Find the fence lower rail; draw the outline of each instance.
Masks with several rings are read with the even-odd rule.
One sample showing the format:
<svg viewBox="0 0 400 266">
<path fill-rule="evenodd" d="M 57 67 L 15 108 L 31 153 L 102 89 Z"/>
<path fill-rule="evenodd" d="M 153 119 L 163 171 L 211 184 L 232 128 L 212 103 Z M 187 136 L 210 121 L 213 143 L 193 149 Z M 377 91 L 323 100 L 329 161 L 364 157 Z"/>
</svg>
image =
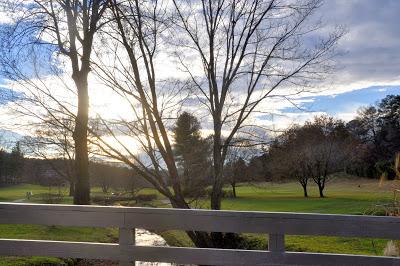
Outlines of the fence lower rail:
<svg viewBox="0 0 400 266">
<path fill-rule="evenodd" d="M 119 243 L 99 243 L 34 240 L 0 239 L 0 256 L 43 256 L 71 258 L 101 259 L 119 261 L 121 265 L 131 265 L 133 261 L 168 262 L 183 264 L 222 265 L 372 265 L 400 265 L 400 259 L 393 257 L 297 252 L 285 252 L 284 234 L 305 235 L 319 235 L 399 239 L 400 219 L 395 217 L 384 217 L 341 215 L 252 212 L 218 211 L 117 207 L 28 204 L 0 203 L 0 223 L 7 224 L 35 224 L 73 226 L 119 227 Z M 148 229 L 160 229 L 195 230 L 213 232 L 237 232 L 262 233 L 269 236 L 269 251 L 174 247 L 136 246 L 133 231 L 137 227 Z"/>
</svg>

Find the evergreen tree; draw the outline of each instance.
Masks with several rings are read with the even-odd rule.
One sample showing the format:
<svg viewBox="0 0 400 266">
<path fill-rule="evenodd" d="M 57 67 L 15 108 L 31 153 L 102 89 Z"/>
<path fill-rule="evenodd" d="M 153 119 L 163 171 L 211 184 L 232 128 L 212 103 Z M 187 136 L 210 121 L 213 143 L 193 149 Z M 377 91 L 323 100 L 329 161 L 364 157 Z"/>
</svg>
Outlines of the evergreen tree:
<svg viewBox="0 0 400 266">
<path fill-rule="evenodd" d="M 0 149 L 0 184 L 4 184 L 6 181 L 6 167 L 7 153 L 2 149 Z"/>
<path fill-rule="evenodd" d="M 9 175 L 10 178 L 12 183 L 18 182 L 17 181 L 20 176 L 22 172 L 23 164 L 23 154 L 20 147 L 20 143 L 18 141 L 13 148 L 9 157 L 8 163 Z"/>
<path fill-rule="evenodd" d="M 210 165 L 209 158 L 209 146 L 206 139 L 203 139 L 200 132 L 201 128 L 200 123 L 196 117 L 184 111 L 179 117 L 173 130 L 175 143 L 174 146 L 174 151 L 179 165 L 182 171 L 184 190 L 185 194 L 189 196 L 198 196 L 207 183 L 208 170 Z"/>
<path fill-rule="evenodd" d="M 400 151 L 400 95 L 388 95 L 379 103 L 378 108 L 379 119 L 380 129 L 380 136 L 382 145 L 384 148 L 385 153 L 382 158 L 392 162 L 394 157 L 396 153 Z"/>
</svg>

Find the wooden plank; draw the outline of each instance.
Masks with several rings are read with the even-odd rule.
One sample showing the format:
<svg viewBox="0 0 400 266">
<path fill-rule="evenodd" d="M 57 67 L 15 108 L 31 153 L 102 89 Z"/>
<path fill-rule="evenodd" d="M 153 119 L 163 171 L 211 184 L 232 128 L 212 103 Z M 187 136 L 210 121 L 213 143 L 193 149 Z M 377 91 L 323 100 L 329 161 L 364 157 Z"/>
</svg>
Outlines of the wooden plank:
<svg viewBox="0 0 400 266">
<path fill-rule="evenodd" d="M 283 252 L 285 251 L 285 247 L 284 236 L 283 234 L 269 234 L 268 241 L 268 250 L 271 252 Z"/>
<path fill-rule="evenodd" d="M 119 246 L 118 244 L 104 243 L 78 242 L 51 241 L 33 240 L 2 239 L 1 239 L 0 240 L 0 256 L 42 256 L 66 258 L 77 258 L 98 259 L 113 260 L 117 261 L 121 256 Z"/>
<path fill-rule="evenodd" d="M 400 231 L 396 229 L 400 227 L 400 218 L 390 217 L 357 216 L 341 215 L 307 214 L 283 213 L 250 212 L 216 211 L 193 210 L 147 210 L 127 210 L 126 217 L 126 223 L 137 228 L 144 228 L 162 230 L 176 229 L 206 231 L 211 232 L 262 233 L 271 233 L 295 235 L 316 235 L 339 236 L 353 236 L 370 237 L 394 239 L 400 239 Z"/>
<path fill-rule="evenodd" d="M 131 266 L 133 265 L 133 261 L 131 260 L 129 256 L 124 256 L 129 253 L 131 246 L 135 245 L 135 229 L 125 228 L 119 228 L 119 245 L 121 253 L 121 256 L 119 261 L 119 265 L 122 266 Z"/>
<path fill-rule="evenodd" d="M 180 264 L 218 265 L 318 265 L 335 266 L 339 265 L 344 266 L 370 266 L 383 265 L 388 266 L 393 265 L 400 266 L 400 259 L 389 257 L 367 256 L 315 253 L 304 253 L 294 252 L 276 253 L 265 251 L 241 250 L 217 249 L 189 248 L 165 247 L 134 247 L 136 260 L 143 261 L 158 262 L 170 262 Z"/>
<path fill-rule="evenodd" d="M 400 217 L 388 217 L 345 215 L 314 214 L 292 213 L 260 212 L 222 211 L 145 208 L 121 207 L 90 206 L 55 205 L 0 203 L 0 223 L 60 225 L 71 226 L 87 226 L 139 228 L 162 230 L 178 229 L 185 230 L 194 230 L 211 232 L 264 233 L 296 235 L 315 235 L 382 238 L 393 239 L 400 239 Z"/>
<path fill-rule="evenodd" d="M 87 243 L 52 241 L 24 240 L 0 240 L 0 255 L 5 256 L 45 256 L 75 258 L 104 259 L 118 261 L 122 256 L 131 260 L 155 262 L 172 262 L 180 264 L 223 265 L 325 265 L 329 266 L 338 265 L 361 266 L 377 265 L 400 266 L 400 258 L 387 257 L 347 255 L 316 253 L 304 253 L 292 252 L 278 253 L 261 251 L 197 248 L 159 247 L 130 246 L 130 249 L 121 251 L 118 244 Z"/>
<path fill-rule="evenodd" d="M 0 224 L 32 224 L 49 225 L 72 226 L 101 227 L 118 227 L 124 225 L 124 212 L 117 207 L 115 208 L 107 208 L 83 206 L 65 205 L 26 204 L 0 204 Z"/>
</svg>

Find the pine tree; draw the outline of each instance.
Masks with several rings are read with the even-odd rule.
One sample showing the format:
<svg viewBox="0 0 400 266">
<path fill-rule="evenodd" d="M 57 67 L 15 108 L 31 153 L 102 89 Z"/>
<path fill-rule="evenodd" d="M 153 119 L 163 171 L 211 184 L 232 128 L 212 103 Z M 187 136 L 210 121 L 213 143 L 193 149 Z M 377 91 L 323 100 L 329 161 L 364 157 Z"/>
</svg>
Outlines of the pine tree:
<svg viewBox="0 0 400 266">
<path fill-rule="evenodd" d="M 23 165 L 23 154 L 20 147 L 20 143 L 18 141 L 13 148 L 9 157 L 8 167 L 9 169 L 9 176 L 11 179 L 11 183 L 16 183 L 21 174 Z"/>
<path fill-rule="evenodd" d="M 184 111 L 179 117 L 173 130 L 175 143 L 174 146 L 174 150 L 178 163 L 182 170 L 183 181 L 185 194 L 192 196 L 196 196 L 197 194 L 202 192 L 201 188 L 205 186 L 207 182 L 208 169 L 210 165 L 209 160 L 209 146 L 206 140 L 201 137 L 201 128 L 200 123 L 196 117 Z"/>
</svg>

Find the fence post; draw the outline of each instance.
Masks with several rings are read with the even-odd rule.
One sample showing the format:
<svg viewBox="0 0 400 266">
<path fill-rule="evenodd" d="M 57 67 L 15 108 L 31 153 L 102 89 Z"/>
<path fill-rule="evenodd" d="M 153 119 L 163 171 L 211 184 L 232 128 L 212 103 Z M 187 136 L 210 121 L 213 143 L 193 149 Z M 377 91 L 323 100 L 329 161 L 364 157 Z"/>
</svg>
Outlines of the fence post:
<svg viewBox="0 0 400 266">
<path fill-rule="evenodd" d="M 122 266 L 132 266 L 134 262 L 135 261 L 126 260 L 128 259 L 124 258 L 124 254 L 131 252 L 131 246 L 136 244 L 135 243 L 135 228 L 119 228 L 119 245 L 121 252 L 121 260 L 119 261 L 119 265 Z"/>
<path fill-rule="evenodd" d="M 284 234 L 282 234 L 270 233 L 268 239 L 268 250 L 271 252 L 281 252 L 279 253 L 285 252 L 285 247 Z"/>
</svg>

